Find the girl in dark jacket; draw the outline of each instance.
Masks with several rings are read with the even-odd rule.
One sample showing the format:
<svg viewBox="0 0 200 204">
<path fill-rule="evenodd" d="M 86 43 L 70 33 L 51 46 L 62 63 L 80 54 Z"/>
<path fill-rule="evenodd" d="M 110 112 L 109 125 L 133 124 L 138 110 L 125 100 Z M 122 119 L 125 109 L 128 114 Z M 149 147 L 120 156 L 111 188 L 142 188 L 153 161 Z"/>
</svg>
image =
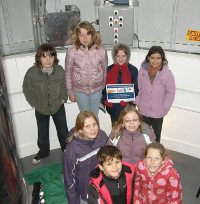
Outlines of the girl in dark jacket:
<svg viewBox="0 0 200 204">
<path fill-rule="evenodd" d="M 110 65 L 107 70 L 106 85 L 111 84 L 134 84 L 134 88 L 135 96 L 139 95 L 138 94 L 138 80 L 137 82 L 138 75 L 138 71 L 136 67 L 129 63 L 130 57 L 131 54 L 130 49 L 127 45 L 121 43 L 117 43 L 113 48 L 112 51 L 112 56 L 114 63 L 115 64 Z M 106 107 L 107 112 L 110 114 L 111 118 L 112 124 L 118 120 L 120 113 L 125 107 L 129 105 L 133 105 L 133 103 L 131 102 L 124 102 L 123 100 L 118 103 L 112 103 L 108 102 L 107 98 L 106 87 L 102 92 L 102 103 L 107 106 Z"/>
<path fill-rule="evenodd" d="M 83 111 L 78 114 L 76 121 L 76 126 L 70 131 L 68 140 L 66 148 L 64 152 L 62 161 L 63 165 L 63 171 L 64 181 L 68 202 L 68 204 L 80 204 L 87 203 L 87 195 L 89 184 L 90 179 L 89 174 L 95 167 L 98 163 L 97 155 L 96 155 L 100 148 L 105 145 L 108 139 L 106 133 L 99 128 L 99 123 L 94 114 L 90 111 Z"/>
</svg>

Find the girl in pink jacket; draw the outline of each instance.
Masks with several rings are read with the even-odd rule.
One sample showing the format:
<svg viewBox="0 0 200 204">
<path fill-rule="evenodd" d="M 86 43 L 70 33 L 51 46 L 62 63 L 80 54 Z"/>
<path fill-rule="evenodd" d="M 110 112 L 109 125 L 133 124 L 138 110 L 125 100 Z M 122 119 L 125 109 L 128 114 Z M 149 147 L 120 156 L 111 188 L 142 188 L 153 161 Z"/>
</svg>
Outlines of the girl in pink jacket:
<svg viewBox="0 0 200 204">
<path fill-rule="evenodd" d="M 99 34 L 95 30 L 93 26 L 87 21 L 83 21 L 78 24 L 75 29 L 74 34 L 72 38 L 74 44 L 68 50 L 66 54 L 65 68 L 66 78 L 66 86 L 70 101 L 77 102 L 80 111 L 88 110 L 93 112 L 98 119 L 98 114 L 99 108 L 102 92 L 105 86 L 108 62 L 107 52 L 105 48 L 101 44 L 101 40 Z"/>
<path fill-rule="evenodd" d="M 138 83 L 139 93 L 136 98 L 135 104 L 137 104 L 139 112 L 141 113 L 145 122 L 146 123 L 153 128 L 157 138 L 156 139 L 157 142 L 160 142 L 161 132 L 162 128 L 163 118 L 167 114 L 171 107 L 175 96 L 175 81 L 172 73 L 169 69 L 167 59 L 166 61 L 164 50 L 159 46 L 154 46 L 150 48 L 150 49 L 146 57 L 144 62 L 143 62 L 139 71 L 138 78 Z"/>
<path fill-rule="evenodd" d="M 165 204 L 182 204 L 182 190 L 181 181 L 179 176 L 177 172 L 173 167 L 173 163 L 171 159 L 167 157 L 166 151 L 163 145 L 157 142 L 148 145 L 145 150 L 144 154 L 145 158 L 137 163 L 136 168 L 135 190 L 134 195 L 134 204 L 151 204 L 155 203 L 156 204 L 160 203 Z"/>
</svg>

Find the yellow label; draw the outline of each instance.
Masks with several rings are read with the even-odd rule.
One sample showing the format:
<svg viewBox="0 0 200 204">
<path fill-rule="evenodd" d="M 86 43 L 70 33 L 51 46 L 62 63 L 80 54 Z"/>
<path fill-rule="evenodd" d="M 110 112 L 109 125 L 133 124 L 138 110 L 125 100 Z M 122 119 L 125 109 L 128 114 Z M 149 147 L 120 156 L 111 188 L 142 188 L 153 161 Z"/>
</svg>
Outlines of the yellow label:
<svg viewBox="0 0 200 204">
<path fill-rule="evenodd" d="M 193 41 L 195 41 L 200 42 L 200 31 L 188 30 L 187 29 L 186 40 Z"/>
</svg>

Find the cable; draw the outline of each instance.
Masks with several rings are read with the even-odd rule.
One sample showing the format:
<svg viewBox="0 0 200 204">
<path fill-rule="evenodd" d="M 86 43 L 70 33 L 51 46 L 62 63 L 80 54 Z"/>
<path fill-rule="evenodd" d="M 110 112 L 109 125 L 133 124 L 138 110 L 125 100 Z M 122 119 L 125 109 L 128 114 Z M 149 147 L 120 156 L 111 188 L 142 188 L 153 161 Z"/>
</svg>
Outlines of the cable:
<svg viewBox="0 0 200 204">
<path fill-rule="evenodd" d="M 139 45 L 139 39 L 137 35 L 137 34 L 134 33 L 134 34 L 136 37 L 138 41 L 138 48 L 141 49 L 141 47 Z"/>
</svg>

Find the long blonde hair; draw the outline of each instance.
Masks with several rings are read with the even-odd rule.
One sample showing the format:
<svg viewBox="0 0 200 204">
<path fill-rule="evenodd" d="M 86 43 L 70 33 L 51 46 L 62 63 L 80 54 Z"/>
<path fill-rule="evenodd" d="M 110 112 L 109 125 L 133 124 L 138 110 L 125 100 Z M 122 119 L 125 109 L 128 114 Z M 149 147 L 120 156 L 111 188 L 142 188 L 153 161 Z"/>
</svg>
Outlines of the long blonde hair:
<svg viewBox="0 0 200 204">
<path fill-rule="evenodd" d="M 127 113 L 132 112 L 136 113 L 138 115 L 140 124 L 138 128 L 139 132 L 142 132 L 142 125 L 143 119 L 141 115 L 138 110 L 136 110 L 134 106 L 128 106 L 126 107 L 121 111 L 118 121 L 114 123 L 113 128 L 114 126 L 114 135 L 113 139 L 118 137 L 120 134 L 122 137 L 122 133 L 124 130 L 123 123 L 124 117 Z"/>
<path fill-rule="evenodd" d="M 86 119 L 91 117 L 94 118 L 94 119 L 96 122 L 99 129 L 99 123 L 94 114 L 90 111 L 81 111 L 78 115 L 76 119 L 76 124 L 71 136 L 67 139 L 69 143 L 70 142 L 73 140 L 73 139 L 76 134 L 77 136 L 77 137 L 83 140 L 84 140 L 84 134 L 83 136 L 80 132 L 80 130 L 83 130 L 85 121 Z M 99 137 L 99 130 L 96 138 L 98 139 Z"/>
<path fill-rule="evenodd" d="M 72 37 L 73 43 L 76 47 L 77 51 L 79 49 L 82 44 L 80 43 L 79 36 L 80 32 L 80 28 L 83 28 L 87 30 L 87 33 L 92 35 L 92 39 L 91 42 L 88 47 L 89 49 L 95 44 L 97 45 L 96 49 L 98 49 L 101 44 L 101 38 L 99 34 L 97 33 L 95 29 L 92 25 L 92 24 L 86 21 L 83 21 L 79 23 L 78 24 L 75 29 L 74 31 L 74 35 Z"/>
</svg>

